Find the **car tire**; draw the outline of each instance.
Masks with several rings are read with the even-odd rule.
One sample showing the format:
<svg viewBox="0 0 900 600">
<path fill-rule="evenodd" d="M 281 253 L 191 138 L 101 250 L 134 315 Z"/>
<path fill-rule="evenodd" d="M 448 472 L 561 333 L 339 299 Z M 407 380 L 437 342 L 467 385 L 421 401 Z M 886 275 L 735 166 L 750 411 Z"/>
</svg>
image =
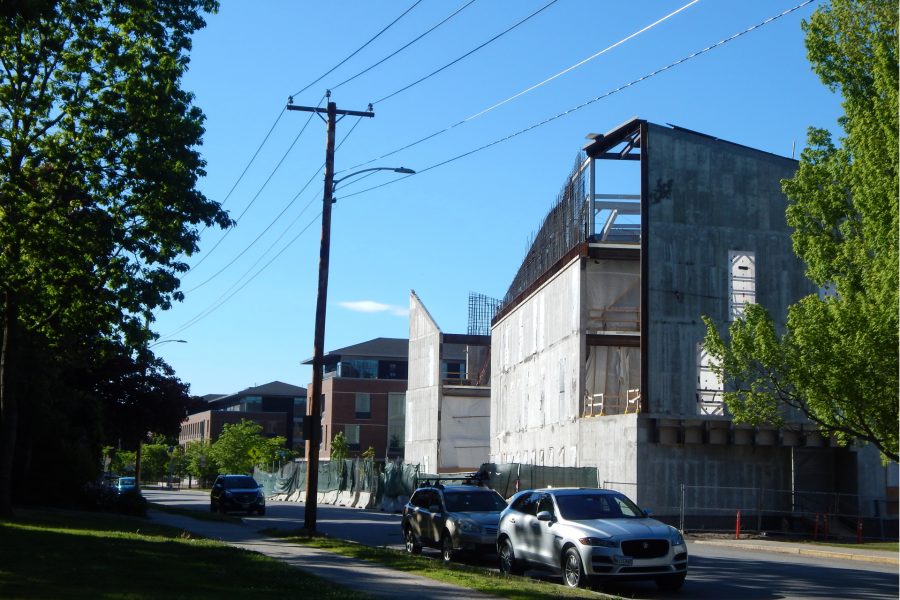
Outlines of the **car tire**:
<svg viewBox="0 0 900 600">
<path fill-rule="evenodd" d="M 444 562 L 451 562 L 455 556 L 455 552 L 452 538 L 449 533 L 445 531 L 442 536 L 440 545 L 441 553 Z"/>
<path fill-rule="evenodd" d="M 210 512 L 216 512 L 217 509 L 215 504 L 211 502 L 210 505 Z"/>
<path fill-rule="evenodd" d="M 416 537 L 414 533 L 411 528 L 407 527 L 404 531 L 404 535 L 406 550 L 410 554 L 416 555 L 421 553 L 422 549 L 422 545 L 416 541 Z"/>
<path fill-rule="evenodd" d="M 522 575 L 525 570 L 524 562 L 516 558 L 511 541 L 505 538 L 501 543 L 498 553 L 501 573 L 509 575 Z"/>
<path fill-rule="evenodd" d="M 584 588 L 587 584 L 587 577 L 584 570 L 580 554 L 574 547 L 569 547 L 563 555 L 562 566 L 563 576 L 563 580 L 566 586 L 572 588 Z"/>
<path fill-rule="evenodd" d="M 656 579 L 656 583 L 658 588 L 663 591 L 679 591 L 685 582 L 686 573 L 680 573 L 678 574 L 662 576 Z"/>
</svg>

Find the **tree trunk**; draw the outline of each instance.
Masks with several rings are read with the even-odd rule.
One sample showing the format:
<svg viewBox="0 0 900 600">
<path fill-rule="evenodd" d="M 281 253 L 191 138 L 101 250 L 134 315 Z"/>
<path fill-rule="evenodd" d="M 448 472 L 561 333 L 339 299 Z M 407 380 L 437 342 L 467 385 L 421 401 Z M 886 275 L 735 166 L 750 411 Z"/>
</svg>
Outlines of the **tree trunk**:
<svg viewBox="0 0 900 600">
<path fill-rule="evenodd" d="M 9 518 L 13 517 L 12 495 L 14 455 L 18 422 L 18 409 L 15 384 L 11 375 L 14 371 L 12 367 L 12 355 L 15 351 L 14 332 L 17 319 L 15 300 L 10 292 L 5 292 L 2 328 L 2 346 L 0 346 L 0 518 Z"/>
</svg>

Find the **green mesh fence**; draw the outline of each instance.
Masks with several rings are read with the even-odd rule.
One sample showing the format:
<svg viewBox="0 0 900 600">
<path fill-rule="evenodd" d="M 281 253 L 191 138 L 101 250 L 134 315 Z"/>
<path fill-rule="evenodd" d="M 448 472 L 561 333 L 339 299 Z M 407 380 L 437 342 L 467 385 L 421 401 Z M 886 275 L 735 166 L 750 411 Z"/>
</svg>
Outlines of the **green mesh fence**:
<svg viewBox="0 0 900 600">
<path fill-rule="evenodd" d="M 486 463 L 481 466 L 478 474 L 484 484 L 494 489 L 507 498 L 522 490 L 549 487 L 584 487 L 595 488 L 599 485 L 597 468 L 591 467 L 557 467 L 512 463 L 506 464 Z"/>
</svg>

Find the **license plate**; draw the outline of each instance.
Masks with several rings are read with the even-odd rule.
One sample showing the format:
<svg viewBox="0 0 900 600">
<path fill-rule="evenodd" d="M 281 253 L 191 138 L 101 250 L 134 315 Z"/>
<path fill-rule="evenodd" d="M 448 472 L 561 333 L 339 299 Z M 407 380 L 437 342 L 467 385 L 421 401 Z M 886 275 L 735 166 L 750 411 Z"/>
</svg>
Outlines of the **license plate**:
<svg viewBox="0 0 900 600">
<path fill-rule="evenodd" d="M 613 563 L 617 565 L 628 566 L 632 566 L 633 562 L 633 558 L 629 556 L 612 556 Z"/>
</svg>

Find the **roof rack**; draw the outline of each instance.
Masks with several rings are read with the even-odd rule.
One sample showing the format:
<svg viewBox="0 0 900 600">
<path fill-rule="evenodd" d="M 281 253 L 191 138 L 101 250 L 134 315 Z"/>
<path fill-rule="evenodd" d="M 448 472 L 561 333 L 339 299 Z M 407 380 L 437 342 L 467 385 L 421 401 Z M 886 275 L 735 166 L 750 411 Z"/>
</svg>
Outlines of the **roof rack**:
<svg viewBox="0 0 900 600">
<path fill-rule="evenodd" d="M 461 485 L 480 485 L 484 482 L 480 472 L 468 472 L 442 476 L 438 475 L 428 477 L 419 482 L 417 487 L 435 487 L 442 488 L 445 486 L 440 482 L 449 481 L 460 482 Z"/>
</svg>

